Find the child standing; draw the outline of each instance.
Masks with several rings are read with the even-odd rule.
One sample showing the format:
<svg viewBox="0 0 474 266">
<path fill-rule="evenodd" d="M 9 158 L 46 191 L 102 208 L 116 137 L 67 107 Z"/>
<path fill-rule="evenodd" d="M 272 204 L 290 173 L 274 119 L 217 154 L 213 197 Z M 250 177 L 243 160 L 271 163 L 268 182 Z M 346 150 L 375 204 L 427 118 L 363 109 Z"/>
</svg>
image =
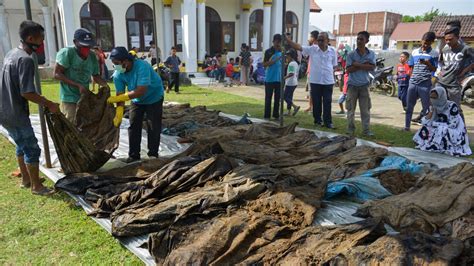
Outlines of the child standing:
<svg viewBox="0 0 474 266">
<path fill-rule="evenodd" d="M 234 66 L 234 60 L 232 57 L 227 64 L 226 69 L 225 67 L 226 78 L 226 82 L 224 86 L 226 87 L 228 86 L 232 87 L 233 82 Z"/>
<path fill-rule="evenodd" d="M 298 84 L 298 79 L 299 67 L 297 61 L 296 62 L 297 54 L 294 49 L 289 49 L 286 54 L 286 61 L 288 65 L 287 70 L 287 75 L 283 78 L 285 78 L 285 85 L 284 98 L 287 105 L 287 111 L 286 115 L 290 115 L 292 106 L 293 108 L 293 116 L 295 116 L 301 107 L 296 105 L 293 102 L 293 98 L 294 92 Z"/>
<path fill-rule="evenodd" d="M 409 81 L 411 73 L 411 69 L 407 62 L 408 62 L 409 57 L 409 53 L 407 52 L 402 52 L 399 59 L 400 63 L 397 66 L 397 70 L 398 92 L 398 97 L 401 102 L 402 102 L 403 110 L 406 111 L 407 105 L 407 92 L 409 84 Z"/>
<path fill-rule="evenodd" d="M 349 77 L 348 71 L 347 73 L 346 71 L 343 77 L 343 83 L 342 93 L 339 98 L 338 100 L 339 108 L 340 106 L 340 111 L 338 112 L 335 113 L 337 114 L 345 114 L 344 106 L 343 105 L 346 100 L 347 94 L 347 88 L 348 84 L 347 84 Z"/>
</svg>

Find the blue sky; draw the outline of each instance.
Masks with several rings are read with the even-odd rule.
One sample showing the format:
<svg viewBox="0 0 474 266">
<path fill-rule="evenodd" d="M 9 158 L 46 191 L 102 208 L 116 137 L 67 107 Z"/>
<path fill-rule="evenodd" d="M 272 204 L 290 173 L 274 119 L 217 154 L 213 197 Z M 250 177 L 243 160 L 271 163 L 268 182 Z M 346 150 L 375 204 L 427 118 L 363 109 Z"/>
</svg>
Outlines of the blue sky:
<svg viewBox="0 0 474 266">
<path fill-rule="evenodd" d="M 358 12 L 385 11 L 389 11 L 402 14 L 403 15 L 420 15 L 428 11 L 433 7 L 439 9 L 443 12 L 454 15 L 470 15 L 474 14 L 474 0 L 399 0 L 397 1 L 387 0 L 315 0 L 322 9 L 322 13 L 313 13 L 310 17 L 310 25 L 314 25 L 324 30 L 329 31 L 332 29 L 333 23 L 333 17 L 336 13 L 336 28 L 338 25 L 338 14 Z M 287 0 L 288 2 L 292 0 Z"/>
</svg>

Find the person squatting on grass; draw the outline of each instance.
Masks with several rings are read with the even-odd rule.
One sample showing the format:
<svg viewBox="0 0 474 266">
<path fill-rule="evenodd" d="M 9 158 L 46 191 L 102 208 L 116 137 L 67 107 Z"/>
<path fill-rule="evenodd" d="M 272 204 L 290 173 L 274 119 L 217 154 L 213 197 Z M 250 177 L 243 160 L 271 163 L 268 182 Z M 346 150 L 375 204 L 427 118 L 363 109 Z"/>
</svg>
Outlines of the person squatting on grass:
<svg viewBox="0 0 474 266">
<path fill-rule="evenodd" d="M 41 151 L 34 133 L 29 116 L 29 101 L 39 104 L 41 108 L 45 108 L 54 113 L 59 112 L 59 105 L 38 94 L 34 84 L 35 78 L 35 64 L 32 55 L 43 43 L 44 39 L 44 30 L 42 26 L 32 21 L 22 21 L 19 32 L 21 43 L 18 47 L 13 49 L 6 54 L 0 77 L 0 124 L 7 130 L 10 137 L 14 140 L 16 147 L 16 155 L 22 178 L 22 188 L 31 188 L 31 192 L 36 195 L 49 195 L 53 193 L 52 189 L 43 186 L 39 177 L 39 160 Z"/>
</svg>

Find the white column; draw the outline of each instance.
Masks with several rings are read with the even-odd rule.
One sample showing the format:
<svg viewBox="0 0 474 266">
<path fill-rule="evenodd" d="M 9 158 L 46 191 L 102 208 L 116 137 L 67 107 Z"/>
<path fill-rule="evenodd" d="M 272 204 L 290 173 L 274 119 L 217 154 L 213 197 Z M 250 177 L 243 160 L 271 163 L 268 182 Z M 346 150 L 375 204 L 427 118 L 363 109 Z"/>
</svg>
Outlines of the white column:
<svg viewBox="0 0 474 266">
<path fill-rule="evenodd" d="M 46 37 L 46 47 L 48 52 L 49 58 L 48 63 L 49 61 L 49 65 L 54 65 L 56 56 L 57 50 L 55 42 L 54 32 L 52 22 L 51 11 L 51 7 L 45 6 L 42 9 L 44 18 L 44 22 Z"/>
<path fill-rule="evenodd" d="M 273 0 L 272 9 L 272 15 L 271 13 L 272 20 L 271 24 L 272 28 L 272 36 L 275 34 L 281 34 L 283 29 L 282 28 L 283 17 L 282 16 L 283 8 L 283 4 L 282 0 Z"/>
<path fill-rule="evenodd" d="M 75 43 L 73 43 L 75 27 L 73 18 L 79 14 L 74 14 L 73 5 L 73 0 L 59 0 L 58 5 L 61 14 L 62 27 L 62 31 L 64 35 L 64 39 L 63 37 L 65 47 L 66 46 L 71 46 Z"/>
<path fill-rule="evenodd" d="M 204 62 L 206 51 L 206 7 L 205 0 L 197 0 L 198 4 L 198 15 L 197 13 L 198 19 L 198 50 L 198 62 Z"/>
<path fill-rule="evenodd" d="M 310 11 L 310 0 L 304 0 L 303 10 L 302 27 L 302 33 L 300 39 L 300 44 L 302 44 L 306 45 L 307 43 L 309 33 L 309 29 Z"/>
<path fill-rule="evenodd" d="M 241 38 L 242 38 L 241 43 L 245 43 L 250 46 L 249 39 L 249 23 L 250 11 L 251 5 L 249 4 L 243 4 L 242 7 L 241 16 L 240 18 L 242 22 L 241 26 L 242 24 L 241 33 L 242 31 Z"/>
<path fill-rule="evenodd" d="M 270 48 L 271 34 L 271 10 L 272 0 L 264 0 L 264 16 L 263 21 L 264 19 L 263 28 L 263 49 L 264 51 L 269 48 Z"/>
<path fill-rule="evenodd" d="M 182 0 L 182 15 L 183 43 L 183 53 L 185 58 L 183 60 L 186 64 L 186 70 L 188 73 L 197 72 L 197 24 L 197 13 L 196 0 Z"/>
<path fill-rule="evenodd" d="M 171 0 L 163 0 L 163 20 L 162 20 L 164 27 L 163 37 L 164 41 L 164 45 L 162 48 L 163 58 L 163 62 L 167 58 L 173 45 L 173 41 L 172 26 L 172 21 L 173 23 L 171 12 L 171 8 L 173 1 Z"/>
<path fill-rule="evenodd" d="M 9 33 L 9 28 L 8 23 L 7 16 L 5 12 L 5 9 L 2 3 L 4 1 L 0 1 L 0 39 L 1 37 L 0 47 L 3 52 L 3 54 L 2 59 L 6 55 L 9 50 L 11 50 L 11 41 Z"/>
</svg>

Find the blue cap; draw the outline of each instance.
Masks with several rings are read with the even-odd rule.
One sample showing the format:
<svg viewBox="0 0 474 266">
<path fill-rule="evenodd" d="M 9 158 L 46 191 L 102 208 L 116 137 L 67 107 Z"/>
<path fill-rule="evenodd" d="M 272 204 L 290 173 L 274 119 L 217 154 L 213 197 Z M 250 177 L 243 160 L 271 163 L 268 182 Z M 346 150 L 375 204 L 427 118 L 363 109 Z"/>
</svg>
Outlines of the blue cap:
<svg viewBox="0 0 474 266">
<path fill-rule="evenodd" d="M 74 40 L 75 40 L 82 46 L 91 47 L 96 45 L 92 33 L 88 30 L 84 28 L 79 28 L 81 29 L 76 30 L 74 34 Z"/>
<path fill-rule="evenodd" d="M 113 48 L 110 54 L 110 59 L 113 60 L 117 60 L 122 61 L 126 59 L 131 60 L 135 59 L 133 58 L 135 57 L 131 55 L 125 47 L 117 47 Z"/>
</svg>

